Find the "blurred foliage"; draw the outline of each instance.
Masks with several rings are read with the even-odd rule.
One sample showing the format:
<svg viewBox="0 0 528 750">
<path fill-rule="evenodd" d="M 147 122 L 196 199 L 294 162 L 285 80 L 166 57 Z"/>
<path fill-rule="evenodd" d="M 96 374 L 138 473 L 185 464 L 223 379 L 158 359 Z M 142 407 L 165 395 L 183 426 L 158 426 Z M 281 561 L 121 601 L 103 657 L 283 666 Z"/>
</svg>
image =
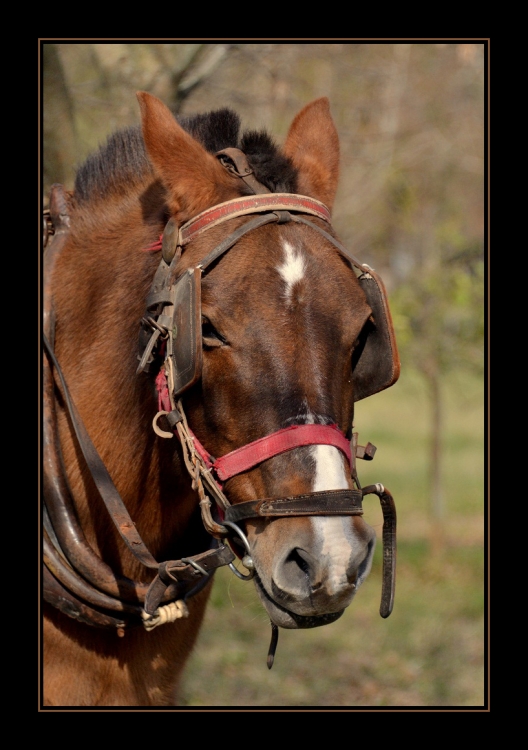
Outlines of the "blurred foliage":
<svg viewBox="0 0 528 750">
<path fill-rule="evenodd" d="M 483 344 L 484 336 L 484 263 L 479 251 L 477 257 L 468 254 L 448 259 L 433 272 L 411 273 L 408 279 L 394 290 L 391 299 L 393 317 L 399 350 L 404 361 L 427 373 L 434 367 L 444 372 L 461 367 L 469 368 L 482 377 L 484 370 Z"/>
</svg>

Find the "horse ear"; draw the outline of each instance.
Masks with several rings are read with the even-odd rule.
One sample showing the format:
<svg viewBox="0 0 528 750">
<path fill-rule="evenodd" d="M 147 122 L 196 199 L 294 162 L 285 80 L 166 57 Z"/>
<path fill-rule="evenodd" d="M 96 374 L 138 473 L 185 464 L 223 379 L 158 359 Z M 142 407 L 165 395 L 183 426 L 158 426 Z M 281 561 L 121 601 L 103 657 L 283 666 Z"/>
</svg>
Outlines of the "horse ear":
<svg viewBox="0 0 528 750">
<path fill-rule="evenodd" d="M 300 192 L 321 201 L 331 210 L 337 189 L 339 173 L 339 137 L 330 112 L 328 97 L 322 97 L 305 106 L 295 117 L 290 127 L 283 150 L 299 171 L 298 183 Z"/>
<path fill-rule="evenodd" d="M 143 137 L 150 160 L 168 192 L 167 202 L 172 214 L 178 216 L 179 221 L 186 221 L 210 206 L 235 197 L 232 180 L 216 158 L 179 125 L 169 108 L 156 97 L 146 92 L 136 92 L 141 112 Z"/>
</svg>

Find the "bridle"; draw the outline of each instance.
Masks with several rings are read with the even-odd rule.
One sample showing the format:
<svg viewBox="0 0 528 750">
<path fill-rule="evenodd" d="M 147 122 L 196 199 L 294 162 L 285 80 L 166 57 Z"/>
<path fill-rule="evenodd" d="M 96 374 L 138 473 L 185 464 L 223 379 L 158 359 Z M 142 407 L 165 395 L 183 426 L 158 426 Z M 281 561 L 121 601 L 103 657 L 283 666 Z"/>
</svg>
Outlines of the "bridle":
<svg viewBox="0 0 528 750">
<path fill-rule="evenodd" d="M 372 278 L 372 269 L 362 264 L 336 239 L 307 216 L 330 223 L 330 213 L 324 204 L 304 195 L 271 193 L 253 178 L 249 187 L 258 194 L 231 200 L 208 209 L 179 228 L 170 221 L 156 247 L 162 246 L 162 258 L 147 300 L 147 307 L 143 321 L 138 372 L 145 370 L 152 361 L 155 348 L 162 341 L 166 342 L 164 360 L 157 383 L 160 409 L 154 419 L 154 428 L 161 437 L 170 437 L 176 432 L 183 447 L 186 465 L 200 496 L 200 505 L 205 528 L 213 536 L 225 539 L 233 525 L 248 518 L 332 515 L 363 515 L 362 500 L 366 494 L 377 494 L 381 502 L 386 529 L 381 614 L 386 618 L 392 610 L 394 594 L 395 529 L 396 517 L 392 495 L 379 483 L 361 489 L 355 466 L 355 458 L 373 459 L 375 448 L 369 444 L 364 448 L 357 445 L 357 434 L 353 435 L 353 447 L 336 425 L 298 425 L 277 431 L 219 458 L 213 458 L 189 428 L 180 395 L 200 377 L 201 359 L 201 343 L 197 334 L 200 325 L 199 304 L 201 279 L 213 263 L 232 248 L 242 236 L 270 222 L 282 224 L 292 222 L 309 226 L 328 240 L 363 277 Z M 283 498 L 263 499 L 232 505 L 223 492 L 221 483 L 285 451 L 308 445 L 331 445 L 339 449 L 348 460 L 356 489 L 316 492 Z M 184 249 L 193 239 L 226 220 L 253 214 L 257 215 L 235 229 L 193 267 L 177 275 L 176 268 Z M 247 179 L 251 172 L 245 156 L 237 149 L 227 149 L 219 155 L 231 173 Z M 212 518 L 211 497 L 221 515 L 218 522 Z M 171 431 L 160 429 L 157 423 L 160 416 L 166 420 Z M 196 339 L 179 341 L 178 336 L 186 336 L 194 328 Z M 147 597 L 147 612 L 156 605 L 156 599 Z M 249 550 L 244 534 L 235 526 L 239 536 Z M 181 320 L 188 322 L 185 333 L 181 334 Z M 177 362 L 183 348 L 185 354 L 183 362 Z M 243 559 L 251 565 L 247 554 Z"/>
<path fill-rule="evenodd" d="M 108 593 L 100 592 L 101 569 L 89 576 L 91 585 L 77 571 L 72 557 L 81 557 L 81 569 L 87 558 L 73 551 L 76 529 L 72 530 L 71 512 L 64 510 L 63 478 L 57 477 L 53 428 L 45 442 L 52 457 L 44 509 L 44 557 L 48 573 L 47 600 L 68 614 L 101 627 L 118 627 L 118 631 L 141 618 L 147 629 L 180 616 L 186 599 L 202 590 L 217 567 L 227 564 L 241 578 L 250 579 L 255 575 L 248 542 L 239 524 L 249 518 L 269 518 L 298 516 L 363 515 L 362 499 L 372 493 L 379 497 L 383 514 L 383 577 L 380 615 L 388 618 L 393 606 L 395 581 L 396 513 L 392 495 L 380 483 L 361 488 L 356 469 L 356 458 L 372 459 L 376 449 L 369 443 L 360 447 L 354 432 L 351 443 L 336 425 L 303 424 L 282 429 L 215 459 L 191 431 L 180 395 L 201 377 L 200 300 L 201 279 L 214 262 L 230 250 L 241 237 L 269 223 L 295 223 L 310 227 L 329 241 L 360 275 L 359 280 L 374 280 L 379 296 L 379 280 L 371 268 L 360 263 L 337 239 L 313 221 L 313 217 L 329 224 L 330 214 L 325 205 L 305 195 L 271 193 L 255 179 L 244 155 L 236 149 L 226 149 L 217 156 L 231 173 L 242 179 L 255 194 L 214 206 L 178 228 L 171 218 L 157 244 L 149 249 L 161 249 L 162 257 L 152 284 L 141 323 L 138 374 L 159 366 L 156 382 L 159 409 L 153 420 L 154 431 L 161 437 L 178 437 L 187 471 L 198 494 L 202 521 L 213 542 L 209 550 L 180 560 L 158 562 L 147 549 L 79 417 L 53 350 L 52 299 L 47 300 L 43 342 L 50 362 L 45 399 L 45 412 L 53 409 L 54 369 L 60 379 L 65 402 L 82 452 L 110 516 L 128 548 L 142 564 L 156 573 L 151 585 L 133 585 L 135 604 L 110 602 Z M 279 498 L 266 498 L 232 505 L 223 491 L 223 482 L 275 456 L 302 446 L 334 445 L 347 459 L 355 489 L 324 491 Z M 193 239 L 228 219 L 251 216 L 210 251 L 195 267 L 175 275 L 182 251 Z M 68 229 L 64 195 L 56 190 L 53 233 L 66 236 Z M 392 368 L 378 391 L 397 379 L 400 364 L 392 351 Z M 73 591 L 77 602 L 59 606 L 65 590 Z M 234 551 L 249 572 L 243 575 L 233 564 Z M 100 610 L 119 609 L 120 617 L 102 614 Z M 87 610 L 99 611 L 96 620 Z"/>
</svg>

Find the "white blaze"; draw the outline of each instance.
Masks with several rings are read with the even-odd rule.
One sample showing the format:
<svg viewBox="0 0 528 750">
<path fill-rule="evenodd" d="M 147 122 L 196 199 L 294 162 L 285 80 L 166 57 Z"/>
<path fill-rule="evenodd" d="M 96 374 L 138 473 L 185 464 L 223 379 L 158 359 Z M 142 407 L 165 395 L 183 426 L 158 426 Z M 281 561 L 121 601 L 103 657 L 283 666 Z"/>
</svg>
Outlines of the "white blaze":
<svg viewBox="0 0 528 750">
<path fill-rule="evenodd" d="M 312 492 L 321 491 L 343 489 L 347 489 L 348 485 L 345 472 L 344 457 L 341 451 L 337 448 L 333 446 L 323 445 L 317 445 L 310 448 L 311 455 L 315 465 L 315 473 Z M 315 424 L 315 417 L 307 407 L 306 418 L 306 424 Z"/>
<path fill-rule="evenodd" d="M 285 262 L 276 268 L 286 283 L 285 295 L 289 302 L 294 284 L 298 282 L 304 277 L 305 269 L 305 261 L 302 255 L 294 250 L 294 249 L 288 242 L 284 242 Z"/>
<path fill-rule="evenodd" d="M 314 534 L 321 545 L 321 559 L 326 561 L 329 577 L 326 583 L 326 588 L 330 591 L 338 591 L 347 584 L 346 565 L 350 554 L 353 531 L 348 517 L 327 517 L 311 518 Z M 311 447 L 311 454 L 315 464 L 315 475 L 313 481 L 313 492 L 329 490 L 347 489 L 348 485 L 345 472 L 345 459 L 342 453 L 336 447 L 323 445 Z M 309 417 L 311 424 L 314 420 L 310 413 Z"/>
<path fill-rule="evenodd" d="M 319 491 L 343 489 L 347 489 L 348 485 L 344 469 L 343 455 L 336 447 L 324 445 L 320 445 L 311 447 L 311 455 L 314 460 L 316 469 L 313 484 L 313 492 Z"/>
</svg>

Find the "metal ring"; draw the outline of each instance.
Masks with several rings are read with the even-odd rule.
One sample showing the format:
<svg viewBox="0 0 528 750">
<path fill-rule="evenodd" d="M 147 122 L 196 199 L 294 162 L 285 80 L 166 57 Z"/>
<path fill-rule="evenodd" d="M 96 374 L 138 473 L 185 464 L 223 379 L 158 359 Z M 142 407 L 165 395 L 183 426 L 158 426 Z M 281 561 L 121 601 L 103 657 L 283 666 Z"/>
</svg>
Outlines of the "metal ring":
<svg viewBox="0 0 528 750">
<path fill-rule="evenodd" d="M 163 340 L 167 340 L 169 333 L 167 328 L 161 325 L 151 316 L 145 316 L 142 318 L 142 322 L 143 322 L 150 326 L 153 330 L 156 329 L 160 332 L 160 338 Z"/>
<path fill-rule="evenodd" d="M 251 555 L 251 552 L 248 540 L 244 533 L 242 531 L 235 523 L 222 520 L 222 524 L 233 529 L 238 535 L 241 539 L 245 547 L 248 554 Z"/>
<path fill-rule="evenodd" d="M 235 531 L 242 541 L 246 549 L 247 554 L 251 557 L 251 552 L 247 538 L 240 528 L 236 524 L 232 522 L 222 521 L 223 525 L 231 528 Z M 255 570 L 250 571 L 249 575 L 245 575 L 238 570 L 231 561 L 228 566 L 232 571 L 238 577 L 243 580 L 251 580 L 255 574 Z"/>
<path fill-rule="evenodd" d="M 238 570 L 233 564 L 231 561 L 228 566 L 236 576 L 243 580 L 250 580 L 254 577 L 255 573 L 255 571 L 250 571 L 249 575 L 245 575 Z"/>
</svg>

